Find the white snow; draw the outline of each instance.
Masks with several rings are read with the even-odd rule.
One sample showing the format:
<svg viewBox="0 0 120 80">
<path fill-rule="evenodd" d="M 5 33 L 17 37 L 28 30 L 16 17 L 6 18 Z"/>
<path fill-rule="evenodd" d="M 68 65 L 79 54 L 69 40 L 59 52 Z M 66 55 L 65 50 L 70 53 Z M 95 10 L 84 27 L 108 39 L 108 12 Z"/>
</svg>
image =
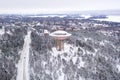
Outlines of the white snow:
<svg viewBox="0 0 120 80">
<path fill-rule="evenodd" d="M 24 41 L 23 50 L 20 52 L 21 54 L 19 62 L 17 66 L 18 66 L 17 79 L 15 80 L 29 80 L 29 50 L 31 41 L 30 34 L 31 36 L 31 31 L 28 31 L 28 33 L 25 37 Z"/>
<path fill-rule="evenodd" d="M 64 80 L 64 74 L 62 70 L 62 68 L 60 68 L 58 79 L 59 80 Z"/>
<path fill-rule="evenodd" d="M 119 64 L 116 66 L 119 72 L 120 72 L 120 65 Z"/>
<path fill-rule="evenodd" d="M 34 15 L 32 16 L 27 16 L 30 17 L 49 17 L 47 15 L 41 16 Z"/>
<path fill-rule="evenodd" d="M 11 35 L 13 34 L 9 31 L 5 32 Z"/>
<path fill-rule="evenodd" d="M 112 32 L 113 31 L 106 31 L 102 30 L 104 31 L 98 31 L 101 33 L 107 36 L 111 36 Z"/>
<path fill-rule="evenodd" d="M 63 18 L 67 16 L 68 15 L 37 15 L 39 16 L 35 15 L 33 16 L 28 16 L 31 17 L 45 17 L 43 18 L 52 17 L 58 17 Z"/>
<path fill-rule="evenodd" d="M 64 50 L 60 51 L 57 51 L 55 47 L 52 48 L 52 56 L 57 57 L 55 56 L 61 55 L 61 58 L 67 60 L 65 61 L 70 61 L 71 58 L 74 64 L 75 64 L 77 56 L 74 56 L 76 53 L 78 49 L 78 47 L 72 47 L 74 46 L 66 43 L 64 43 Z M 64 53 L 67 53 L 67 56 L 65 58 Z M 73 48 L 73 50 L 70 49 Z"/>
<path fill-rule="evenodd" d="M 85 37 L 84 39 L 85 41 L 89 40 L 93 40 L 94 39 L 87 37 L 89 38 Z"/>
<path fill-rule="evenodd" d="M 58 54 L 62 54 L 62 52 L 61 51 L 57 51 L 57 50 L 54 46 L 52 49 L 52 52 L 53 50 L 52 55 L 56 57 Z"/>
<path fill-rule="evenodd" d="M 84 67 L 85 62 L 83 61 L 81 57 L 79 58 L 80 62 L 78 66 L 78 68 Z"/>
<path fill-rule="evenodd" d="M 67 52 L 65 53 L 70 52 L 70 47 L 72 47 L 72 45 L 65 43 L 64 44 L 64 52 Z"/>
<path fill-rule="evenodd" d="M 78 47 L 73 47 L 75 46 L 65 43 L 64 44 L 64 50 L 60 51 L 57 51 L 55 47 L 52 48 L 52 56 L 57 57 L 55 56 L 61 55 L 61 59 L 65 59 L 68 63 L 72 58 L 73 63 L 75 64 L 77 60 L 78 55 L 77 57 L 75 54 L 77 53 L 78 49 Z M 67 56 L 64 56 L 65 53 L 67 53 Z M 72 49 L 71 50 L 71 48 L 72 48 Z"/>
<path fill-rule="evenodd" d="M 66 52 L 69 52 L 70 48 L 71 45 L 70 45 L 66 43 L 64 43 L 64 50 L 58 51 L 55 46 L 54 48 L 53 46 L 52 51 L 52 55 L 56 57 L 58 54 L 62 54 Z"/>
<path fill-rule="evenodd" d="M 62 61 L 63 58 L 65 61 L 70 62 L 70 60 L 72 60 L 73 64 L 76 64 L 76 61 L 79 60 L 79 63 L 77 65 L 78 68 L 85 67 L 85 62 L 82 60 L 82 57 L 79 57 L 78 55 L 76 55 L 78 50 L 78 47 L 75 47 L 74 45 L 68 44 L 67 43 L 64 43 L 64 50 L 61 51 L 57 51 L 55 47 L 52 48 L 52 52 L 51 53 L 52 53 L 52 55 L 54 58 L 57 57 L 58 55 L 60 55 Z M 65 74 L 62 72 L 63 65 L 61 65 L 61 68 L 59 70 L 58 69 L 56 74 L 58 75 L 58 79 L 57 80 L 66 80 L 66 77 Z M 55 63 L 56 62 L 52 57 L 50 61 L 52 61 L 54 63 L 57 64 Z M 82 77 L 79 77 L 79 80 L 86 80 L 83 78 Z M 68 54 L 65 57 L 64 54 Z M 55 61 L 55 62 L 54 61 Z"/>
<path fill-rule="evenodd" d="M 118 15 L 114 16 L 106 16 L 109 18 L 101 19 L 96 19 L 94 20 L 106 21 L 119 22 L 120 22 L 120 16 L 116 16 Z"/>
<path fill-rule="evenodd" d="M 49 31 L 45 29 L 44 32 L 44 34 L 49 34 Z"/>
<path fill-rule="evenodd" d="M 84 17 L 86 19 L 90 18 L 92 16 L 90 15 L 81 15 L 81 17 Z"/>
<path fill-rule="evenodd" d="M 91 55 L 95 56 L 96 54 L 92 52 L 86 50 L 86 53 Z"/>
<path fill-rule="evenodd" d="M 72 60 L 74 64 L 75 64 L 77 60 L 77 55 L 76 57 L 72 57 Z"/>
<path fill-rule="evenodd" d="M 1 29 L 0 30 L 0 35 L 3 35 L 5 33 L 5 29 L 3 28 Z"/>
<path fill-rule="evenodd" d="M 103 40 L 102 42 L 101 40 L 100 45 L 104 46 L 105 44 Z"/>
</svg>

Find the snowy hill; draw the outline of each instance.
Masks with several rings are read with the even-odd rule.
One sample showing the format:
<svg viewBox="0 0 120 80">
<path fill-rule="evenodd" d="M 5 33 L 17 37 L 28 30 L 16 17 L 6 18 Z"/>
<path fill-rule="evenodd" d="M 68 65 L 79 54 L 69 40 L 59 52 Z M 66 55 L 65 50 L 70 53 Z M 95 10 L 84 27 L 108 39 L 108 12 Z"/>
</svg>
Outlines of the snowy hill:
<svg viewBox="0 0 120 80">
<path fill-rule="evenodd" d="M 17 17 L 11 18 L 7 17 L 1 18 L 0 26 L 2 26 L 0 29 L 0 80 L 119 80 L 120 78 L 120 28 L 120 24 L 118 23 L 102 22 L 104 23 L 97 21 L 92 21 L 88 19 L 81 19 L 57 18 L 39 18 Z M 81 29 L 75 31 L 73 30 L 68 30 L 68 32 L 72 34 L 72 36 L 66 40 L 64 42 L 64 50 L 62 51 L 57 51 L 55 47 L 55 40 L 47 34 L 46 37 L 43 33 L 43 30 L 46 29 L 52 32 L 52 27 L 56 25 L 58 29 L 60 25 L 61 26 L 65 28 L 69 28 L 73 27 L 73 29 L 76 27 Z"/>
<path fill-rule="evenodd" d="M 120 56 L 119 49 L 120 47 L 118 43 L 119 42 L 116 38 L 111 36 L 107 36 L 101 32 L 94 32 L 81 31 L 77 32 L 73 32 L 72 34 L 73 34 L 71 38 L 64 44 L 65 46 L 65 50 L 63 51 L 57 51 L 54 46 L 52 48 L 52 45 L 50 50 L 46 48 L 45 51 L 46 52 L 40 51 L 40 52 L 36 50 L 33 48 L 31 55 L 31 80 L 35 80 L 40 79 L 45 80 L 43 79 L 50 80 L 77 80 L 75 79 L 84 80 L 100 80 L 104 79 L 109 80 L 115 80 L 113 79 L 119 80 L 120 70 L 119 72 L 120 68 L 117 66 L 120 66 L 119 58 Z M 41 39 L 37 41 L 41 41 L 40 43 L 38 42 L 36 43 L 42 44 L 45 46 Z"/>
</svg>

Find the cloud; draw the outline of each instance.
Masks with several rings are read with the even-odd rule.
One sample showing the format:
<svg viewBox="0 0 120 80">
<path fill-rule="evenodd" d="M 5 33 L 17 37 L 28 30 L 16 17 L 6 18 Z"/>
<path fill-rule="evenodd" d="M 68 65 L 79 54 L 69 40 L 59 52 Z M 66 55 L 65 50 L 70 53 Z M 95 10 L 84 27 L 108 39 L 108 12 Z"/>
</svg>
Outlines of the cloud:
<svg viewBox="0 0 120 80">
<path fill-rule="evenodd" d="M 120 9 L 119 2 L 120 4 L 120 0 L 1 0 L 0 3 L 0 8 L 2 12 L 6 11 L 10 11 L 10 12 L 14 11 L 15 13 L 15 10 L 19 12 L 21 12 L 22 9 L 25 12 L 30 12 L 30 9 L 33 13 L 33 11 L 38 12 L 48 12 L 50 11 L 53 12 L 51 11 L 55 12 L 63 10 L 62 11 L 68 10 L 67 11 L 71 10 L 69 11 L 81 10 L 79 11 L 86 10 L 99 10 L 114 9 Z"/>
</svg>

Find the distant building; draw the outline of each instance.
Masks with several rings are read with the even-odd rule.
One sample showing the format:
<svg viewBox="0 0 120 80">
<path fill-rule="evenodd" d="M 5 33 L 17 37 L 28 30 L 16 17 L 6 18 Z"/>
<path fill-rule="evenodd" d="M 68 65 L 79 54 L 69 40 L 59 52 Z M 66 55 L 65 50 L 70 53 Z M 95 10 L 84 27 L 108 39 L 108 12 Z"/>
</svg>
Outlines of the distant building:
<svg viewBox="0 0 120 80">
<path fill-rule="evenodd" d="M 51 29 L 52 31 L 56 31 L 57 29 L 56 25 L 55 27 L 54 25 Z"/>
<path fill-rule="evenodd" d="M 72 29 L 73 28 L 70 27 L 66 28 L 66 31 L 72 31 Z"/>
<path fill-rule="evenodd" d="M 81 29 L 77 28 L 73 28 L 73 31 L 79 31 Z"/>
<path fill-rule="evenodd" d="M 44 30 L 44 35 L 49 35 L 49 31 L 48 30 Z"/>
<path fill-rule="evenodd" d="M 62 27 L 58 27 L 58 30 L 64 30 L 64 28 Z"/>
</svg>

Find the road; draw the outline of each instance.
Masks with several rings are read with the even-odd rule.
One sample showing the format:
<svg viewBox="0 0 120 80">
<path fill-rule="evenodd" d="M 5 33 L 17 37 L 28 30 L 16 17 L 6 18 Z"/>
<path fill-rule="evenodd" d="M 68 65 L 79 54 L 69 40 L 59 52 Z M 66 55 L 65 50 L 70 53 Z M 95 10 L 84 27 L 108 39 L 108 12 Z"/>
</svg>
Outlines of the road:
<svg viewBox="0 0 120 80">
<path fill-rule="evenodd" d="M 31 42 L 31 36 L 30 38 L 31 34 L 31 31 L 28 31 L 27 34 L 24 39 L 24 43 L 22 51 L 20 51 L 21 54 L 19 62 L 17 66 L 18 68 L 17 75 L 17 79 L 15 80 L 29 80 L 29 57 L 30 49 L 29 51 Z"/>
</svg>

